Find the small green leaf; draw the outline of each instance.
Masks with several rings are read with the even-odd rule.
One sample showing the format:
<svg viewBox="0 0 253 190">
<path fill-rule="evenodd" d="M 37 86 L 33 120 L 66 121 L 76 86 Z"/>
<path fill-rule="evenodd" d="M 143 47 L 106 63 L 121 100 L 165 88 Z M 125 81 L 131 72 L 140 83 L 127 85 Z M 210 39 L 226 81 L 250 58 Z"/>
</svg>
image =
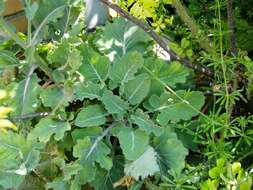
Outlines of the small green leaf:
<svg viewBox="0 0 253 190">
<path fill-rule="evenodd" d="M 107 170 L 110 170 L 112 166 L 112 161 L 110 157 L 108 155 L 111 151 L 110 149 L 104 142 L 100 141 L 96 141 L 92 142 L 89 137 L 85 137 L 84 139 L 78 140 L 77 139 L 77 143 L 74 147 L 73 152 L 74 157 L 78 158 L 82 161 L 84 161 L 95 162 L 99 163 L 101 167 Z"/>
<path fill-rule="evenodd" d="M 87 98 L 91 100 L 97 99 L 100 100 L 102 96 L 102 91 L 103 91 L 100 86 L 100 85 L 92 83 L 93 82 L 88 82 L 85 84 L 82 82 L 78 82 L 80 83 L 75 84 L 74 89 L 74 93 L 77 99 L 84 100 L 82 99 Z"/>
<path fill-rule="evenodd" d="M 130 80 L 122 87 L 123 89 L 123 93 L 127 100 L 133 105 L 135 105 L 141 103 L 146 96 L 148 95 L 150 88 L 151 81 L 148 75 L 146 74 L 141 74 L 137 76 L 132 80 Z"/>
<path fill-rule="evenodd" d="M 64 136 L 64 134 L 65 132 L 70 130 L 71 128 L 70 124 L 67 122 L 59 121 L 48 118 L 44 118 L 40 120 L 40 121 L 31 132 L 32 137 L 37 138 L 42 142 L 47 142 L 49 141 L 51 136 L 54 135 L 54 139 L 57 141 L 61 140 Z"/>
<path fill-rule="evenodd" d="M 188 48 L 190 45 L 190 41 L 185 38 L 184 37 L 181 41 L 181 47 L 184 49 Z"/>
<path fill-rule="evenodd" d="M 78 68 L 82 65 L 83 57 L 81 55 L 80 51 L 78 49 L 74 48 L 75 49 L 71 49 L 69 53 L 67 63 L 72 69 L 72 71 L 74 71 L 78 70 Z"/>
<path fill-rule="evenodd" d="M 114 95 L 111 91 L 107 90 L 106 90 L 103 95 L 102 100 L 103 104 L 104 104 L 107 111 L 112 114 L 125 114 L 128 109 L 128 104 L 122 100 L 119 96 Z"/>
<path fill-rule="evenodd" d="M 157 154 L 152 147 L 149 146 L 145 152 L 137 159 L 131 162 L 128 162 L 125 166 L 124 173 L 125 171 L 126 176 L 131 176 L 137 181 L 141 178 L 142 180 L 149 176 L 151 176 L 155 174 L 155 173 L 159 171 L 159 167 L 156 160 Z"/>
<path fill-rule="evenodd" d="M 117 83 L 123 84 L 134 78 L 134 76 L 141 67 L 142 67 L 143 63 L 143 60 L 142 55 L 136 52 L 132 52 L 125 55 L 120 59 L 115 62 L 112 67 L 110 71 L 110 79 Z"/>
<path fill-rule="evenodd" d="M 80 127 L 92 127 L 101 125 L 105 124 L 106 120 L 105 116 L 108 115 L 107 113 L 101 105 L 90 105 L 82 109 L 80 113 L 78 114 L 76 119 L 75 120 L 75 124 Z"/>
<path fill-rule="evenodd" d="M 141 130 L 137 129 L 138 130 L 133 130 L 132 128 L 126 127 L 122 127 L 120 132 L 116 135 L 119 139 L 120 145 L 123 151 L 124 155 L 127 160 L 135 160 L 139 157 L 145 152 L 147 148 L 149 143 L 149 139 L 148 134 Z"/>
</svg>

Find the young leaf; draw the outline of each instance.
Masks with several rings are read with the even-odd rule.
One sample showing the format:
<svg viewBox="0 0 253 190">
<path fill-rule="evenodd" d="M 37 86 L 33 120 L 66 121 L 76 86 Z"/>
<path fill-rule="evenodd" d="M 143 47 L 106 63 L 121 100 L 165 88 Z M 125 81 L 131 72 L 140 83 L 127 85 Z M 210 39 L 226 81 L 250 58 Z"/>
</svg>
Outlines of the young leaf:
<svg viewBox="0 0 253 190">
<path fill-rule="evenodd" d="M 59 121 L 48 118 L 44 118 L 40 120 L 40 121 L 31 132 L 32 137 L 37 138 L 42 142 L 46 142 L 45 143 L 49 141 L 51 136 L 54 135 L 54 139 L 57 141 L 61 140 L 64 136 L 64 134 L 65 132 L 70 130 L 71 128 L 70 124 L 67 122 Z"/>
<path fill-rule="evenodd" d="M 123 93 L 125 97 L 130 103 L 130 104 L 135 105 L 141 103 L 146 96 L 148 95 L 150 88 L 151 81 L 148 75 L 146 74 L 141 74 L 137 76 L 132 80 L 129 80 L 128 82 L 123 85 Z"/>
<path fill-rule="evenodd" d="M 131 176 L 137 181 L 141 178 L 142 180 L 149 176 L 151 176 L 155 174 L 155 173 L 159 171 L 159 167 L 156 160 L 157 154 L 152 147 L 149 146 L 145 152 L 137 159 L 131 162 L 128 162 L 125 166 L 125 170 L 124 168 L 125 175 L 130 176 Z"/>
<path fill-rule="evenodd" d="M 112 67 L 110 71 L 110 79 L 120 84 L 123 84 L 134 78 L 135 73 L 142 67 L 143 63 L 143 60 L 142 55 L 136 52 L 132 52 L 125 55 L 120 59 L 115 62 Z"/>
<path fill-rule="evenodd" d="M 97 142 L 97 141 L 92 142 L 89 137 L 85 137 L 84 139 L 78 140 L 77 139 L 77 143 L 74 147 L 73 152 L 74 157 L 78 158 L 82 161 L 90 162 L 91 165 L 94 161 L 95 162 L 99 163 L 101 167 L 107 170 L 110 170 L 112 166 L 112 161 L 110 157 L 108 155 L 111 151 L 109 147 L 103 142 L 101 141 Z"/>
<path fill-rule="evenodd" d="M 116 135 L 118 138 L 125 157 L 128 160 L 135 160 L 139 157 L 145 152 L 147 148 L 149 143 L 149 139 L 148 134 L 143 131 L 138 129 L 136 130 L 133 129 L 129 127 L 122 127 L 120 132 Z"/>
<path fill-rule="evenodd" d="M 183 146 L 182 142 L 177 138 L 176 134 L 172 132 L 167 129 L 165 129 L 162 135 L 154 139 L 154 147 L 158 155 L 158 163 L 161 171 L 163 175 L 167 175 L 168 170 L 172 170 L 178 174 L 179 174 L 184 167 L 185 165 L 185 158 L 188 153 L 187 149 Z"/>
<path fill-rule="evenodd" d="M 97 104 L 98 105 L 90 105 L 82 109 L 80 113 L 78 114 L 76 119 L 75 120 L 75 125 L 79 126 L 80 127 L 92 127 L 102 125 L 106 122 L 106 118 L 104 117 L 108 114 L 107 113 L 102 106 Z"/>
<path fill-rule="evenodd" d="M 107 111 L 112 114 L 125 114 L 128 109 L 128 104 L 122 100 L 119 96 L 114 95 L 111 91 L 107 90 L 106 90 L 103 95 L 102 100 L 103 104 L 104 104 Z"/>
<path fill-rule="evenodd" d="M 101 85 L 95 84 L 92 82 L 88 82 L 85 84 L 82 82 L 78 82 L 80 83 L 75 84 L 74 89 L 74 93 L 76 98 L 80 100 L 84 100 L 82 99 L 87 98 L 91 100 L 97 99 L 100 100 L 102 96 L 102 91 L 103 91 L 100 86 Z"/>
<path fill-rule="evenodd" d="M 165 125 L 170 121 L 177 122 L 181 120 L 189 120 L 194 116 L 198 115 L 198 113 L 196 110 L 201 110 L 201 108 L 204 104 L 204 97 L 202 93 L 197 91 L 196 91 L 189 92 L 181 90 L 176 92 L 179 96 L 185 100 L 184 102 L 176 97 L 176 96 L 171 94 L 167 92 L 161 95 L 160 99 L 161 103 L 160 107 L 161 107 L 160 113 L 157 118 L 157 120 L 161 125 Z M 196 109 L 195 111 L 191 106 L 192 106 Z"/>
</svg>

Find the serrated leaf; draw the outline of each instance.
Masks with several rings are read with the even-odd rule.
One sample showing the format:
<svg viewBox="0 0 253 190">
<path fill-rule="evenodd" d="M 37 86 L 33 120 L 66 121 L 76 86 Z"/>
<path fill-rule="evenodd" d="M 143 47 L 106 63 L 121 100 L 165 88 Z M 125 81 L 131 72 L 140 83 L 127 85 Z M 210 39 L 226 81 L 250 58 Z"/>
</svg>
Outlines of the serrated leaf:
<svg viewBox="0 0 253 190">
<path fill-rule="evenodd" d="M 109 71 L 110 66 L 110 62 L 109 59 L 103 56 L 102 56 L 95 52 L 91 52 L 88 56 L 88 58 L 84 59 L 84 62 L 79 69 L 79 72 L 84 76 L 86 80 L 91 81 L 95 83 L 99 83 L 103 84 L 106 79 L 107 79 Z M 87 55 L 83 55 L 86 56 L 87 56 Z"/>
<path fill-rule="evenodd" d="M 108 115 L 107 113 L 101 105 L 90 105 L 82 109 L 80 113 L 78 114 L 76 119 L 75 120 L 75 124 L 80 127 L 92 127 L 101 125 L 105 124 L 106 120 L 106 115 Z"/>
<path fill-rule="evenodd" d="M 159 171 L 159 167 L 157 163 L 157 159 L 156 158 L 157 154 L 152 147 L 149 146 L 145 152 L 137 159 L 132 162 L 128 162 L 125 166 L 125 167 L 124 171 L 126 176 L 131 176 L 137 181 L 140 179 L 145 179 L 146 177 L 154 175 L 155 173 Z"/>
<path fill-rule="evenodd" d="M 130 104 L 135 105 L 141 103 L 146 96 L 148 95 L 150 88 L 151 81 L 148 75 L 146 74 L 140 74 L 133 79 L 124 84 L 122 88 L 123 88 L 123 93 L 125 97 L 130 103 Z"/>
<path fill-rule="evenodd" d="M 141 53 L 144 51 L 147 44 L 150 40 L 149 36 L 141 29 L 137 26 L 123 18 L 116 18 L 113 23 L 107 23 L 107 24 L 104 31 L 101 36 L 101 37 L 96 43 L 100 50 L 100 51 L 104 52 L 109 55 L 110 58 L 111 56 L 111 60 L 114 60 L 116 56 L 117 59 L 122 56 L 131 51 L 137 51 Z"/>
<path fill-rule="evenodd" d="M 147 114 L 143 113 L 143 111 L 139 109 L 135 112 L 135 113 L 130 116 L 132 117 L 130 117 L 133 123 L 139 126 L 140 129 L 145 131 L 149 134 L 154 133 L 155 135 L 159 135 L 161 133 L 161 129 L 157 126 L 155 124 L 149 117 Z"/>
<path fill-rule="evenodd" d="M 40 121 L 31 132 L 31 134 L 34 138 L 38 138 L 41 142 L 47 142 L 49 141 L 51 136 L 54 135 L 54 139 L 57 141 L 61 140 L 64 136 L 65 132 L 71 130 L 71 127 L 69 123 L 67 122 L 59 121 L 48 118 L 42 118 Z"/>
<path fill-rule="evenodd" d="M 157 157 L 159 166 L 161 171 L 163 175 L 167 175 L 168 170 L 172 170 L 178 174 L 179 174 L 184 167 L 185 165 L 185 158 L 188 153 L 187 149 L 183 146 L 182 142 L 177 138 L 176 134 L 172 132 L 167 129 L 165 129 L 162 135 L 154 139 L 154 148 L 158 155 Z"/>
<path fill-rule="evenodd" d="M 135 130 L 129 127 L 123 127 L 119 130 L 121 131 L 116 135 L 118 138 L 124 155 L 127 160 L 135 160 L 143 154 L 146 150 L 148 146 L 149 142 L 149 137 L 147 133 L 139 129 Z"/>
<path fill-rule="evenodd" d="M 102 100 L 103 104 L 104 104 L 107 111 L 112 114 L 125 114 L 128 109 L 128 104 L 118 96 L 114 95 L 111 91 L 107 90 L 106 90 L 103 95 Z"/>
<path fill-rule="evenodd" d="M 74 93 L 76 98 L 82 100 L 85 98 L 87 98 L 91 100 L 97 99 L 100 100 L 102 96 L 102 91 L 101 86 L 92 82 L 88 82 L 85 84 L 82 82 L 78 82 L 80 83 L 75 84 L 74 89 Z"/>
<path fill-rule="evenodd" d="M 73 152 L 74 157 L 78 158 L 82 161 L 88 161 L 92 163 L 95 162 L 99 163 L 101 167 L 107 170 L 110 170 L 112 166 L 112 161 L 110 157 L 108 155 L 111 151 L 109 147 L 102 141 L 97 142 L 96 139 L 93 143 L 89 137 L 85 137 L 84 139 L 78 140 L 77 139 L 77 143 L 74 147 Z"/>
<path fill-rule="evenodd" d="M 120 59 L 115 62 L 112 67 L 110 71 L 110 79 L 119 84 L 123 84 L 134 78 L 134 76 L 141 67 L 142 67 L 143 64 L 143 60 L 142 55 L 136 52 L 132 52 L 125 55 Z"/>
<path fill-rule="evenodd" d="M 160 112 L 157 118 L 157 120 L 161 125 L 165 125 L 170 121 L 177 122 L 181 120 L 189 120 L 194 116 L 198 115 L 200 113 L 196 111 L 196 110 L 200 110 L 204 103 L 205 98 L 201 92 L 197 91 L 188 92 L 183 90 L 179 90 L 181 91 L 176 91 L 177 95 L 184 99 L 185 101 L 179 100 L 176 96 L 171 94 L 167 92 L 161 95 L 160 100 L 161 101 L 160 108 Z M 195 111 L 191 106 L 192 106 L 196 109 Z"/>
</svg>

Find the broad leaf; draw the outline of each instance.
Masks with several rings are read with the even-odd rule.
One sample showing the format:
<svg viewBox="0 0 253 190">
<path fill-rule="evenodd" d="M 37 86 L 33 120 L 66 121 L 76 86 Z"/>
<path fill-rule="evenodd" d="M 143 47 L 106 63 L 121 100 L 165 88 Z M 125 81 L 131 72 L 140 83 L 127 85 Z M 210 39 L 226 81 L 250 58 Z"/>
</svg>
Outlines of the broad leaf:
<svg viewBox="0 0 253 190">
<path fill-rule="evenodd" d="M 43 90 L 40 96 L 41 96 L 42 102 L 46 107 L 51 107 L 52 109 L 58 106 L 60 105 L 58 104 L 62 104 L 66 106 L 68 105 L 68 101 L 64 98 L 64 89 L 56 87 L 55 88 L 51 88 L 45 89 Z"/>
<path fill-rule="evenodd" d="M 80 128 L 76 129 L 72 132 L 71 133 L 72 138 L 75 143 L 78 141 L 76 140 L 82 139 L 86 137 L 90 137 L 93 140 L 99 136 L 103 131 L 101 127 L 91 127 L 87 128 Z"/>
<path fill-rule="evenodd" d="M 142 55 L 136 52 L 132 52 L 125 55 L 120 59 L 115 62 L 112 67 L 110 71 L 110 79 L 114 81 L 116 83 L 123 84 L 129 81 L 130 80 L 134 79 L 134 76 L 141 67 L 142 67 L 143 63 L 143 60 Z"/>
<path fill-rule="evenodd" d="M 168 170 L 172 170 L 177 173 L 179 174 L 184 167 L 185 165 L 185 158 L 188 153 L 187 149 L 183 146 L 182 142 L 177 138 L 176 134 L 167 129 L 165 129 L 162 135 L 158 137 L 155 138 L 154 143 L 154 147 L 158 155 L 158 163 L 161 171 L 163 175 L 167 175 Z"/>
<path fill-rule="evenodd" d="M 76 119 L 75 120 L 75 124 L 80 127 L 92 127 L 102 125 L 106 122 L 106 115 L 108 115 L 107 113 L 101 105 L 90 105 L 82 109 L 80 113 L 78 114 Z"/>
<path fill-rule="evenodd" d="M 177 62 L 172 62 L 168 63 L 160 59 L 148 58 L 149 59 L 145 59 L 145 63 L 144 65 L 151 71 L 153 76 L 156 77 L 151 82 L 151 93 L 149 94 L 155 94 L 159 95 L 164 91 L 164 87 L 161 83 L 156 80 L 156 78 L 158 78 L 164 82 L 164 83 L 173 88 L 174 88 L 179 84 L 185 84 L 188 76 L 190 75 L 190 70 L 181 64 Z"/>
<path fill-rule="evenodd" d="M 145 152 L 137 159 L 132 162 L 128 162 L 125 166 L 124 173 L 125 171 L 126 176 L 131 176 L 136 180 L 138 181 L 141 177 L 142 180 L 149 176 L 151 176 L 155 174 L 155 173 L 159 171 L 159 167 L 157 163 L 157 154 L 152 147 L 149 146 Z"/>
<path fill-rule="evenodd" d="M 112 165 L 112 161 L 110 157 L 108 155 L 111 151 L 109 147 L 102 141 L 96 141 L 96 139 L 93 143 L 89 137 L 85 137 L 84 139 L 78 140 L 77 139 L 77 143 L 74 147 L 73 152 L 74 157 L 79 158 L 83 163 L 83 161 L 86 162 L 88 161 L 92 163 L 95 162 L 99 163 L 101 167 L 107 170 L 111 169 Z"/>
<path fill-rule="evenodd" d="M 102 56 L 95 52 L 91 52 L 91 55 L 89 55 L 88 54 L 89 59 L 84 59 L 84 62 L 79 69 L 79 72 L 84 76 L 86 80 L 96 83 L 100 83 L 103 84 L 106 79 L 107 79 L 109 71 L 110 65 L 108 58 Z M 86 56 L 88 56 L 87 55 L 83 55 Z"/>
<path fill-rule="evenodd" d="M 19 115 L 23 114 L 27 114 L 35 112 L 36 108 L 38 107 L 39 103 L 38 97 L 41 91 L 41 88 L 38 83 L 39 83 L 39 80 L 35 74 L 23 80 L 19 83 L 17 88 L 15 92 L 15 96 L 13 98 L 12 107 L 16 108 L 15 109 L 15 114 Z"/>
<path fill-rule="evenodd" d="M 143 113 L 143 111 L 139 109 L 136 112 L 130 116 L 131 120 L 134 124 L 138 125 L 138 127 L 142 130 L 146 131 L 149 134 L 154 133 L 155 135 L 159 135 L 161 132 L 161 128 L 160 128 L 157 126 L 155 124 L 149 117 L 147 114 Z"/>
<path fill-rule="evenodd" d="M 66 165 L 65 165 L 63 169 L 64 179 L 66 181 L 72 180 L 71 179 L 71 177 L 78 174 L 79 172 L 82 168 L 82 166 L 77 163 L 71 163 Z"/>
<path fill-rule="evenodd" d="M 82 100 L 86 98 L 92 100 L 96 99 L 100 100 L 102 96 L 102 91 L 103 91 L 100 86 L 100 85 L 92 83 L 93 82 L 87 82 L 86 84 L 82 82 L 78 82 L 80 83 L 75 84 L 74 89 L 74 93 L 76 98 Z"/>
<path fill-rule="evenodd" d="M 40 151 L 43 147 L 42 145 L 31 139 L 27 139 L 23 136 L 12 132 L 10 132 L 3 134 L 2 132 L 0 135 L 0 169 L 1 167 L 0 176 L 0 187 L 7 189 L 17 188 L 22 183 L 25 178 L 38 164 L 40 160 Z"/>
<path fill-rule="evenodd" d="M 127 160 L 135 160 L 143 154 L 146 150 L 148 146 L 149 142 L 149 138 L 147 133 L 139 129 L 135 130 L 129 127 L 122 127 L 120 131 L 116 136 L 118 137 L 120 144 L 121 147 L 124 155 Z"/>
<path fill-rule="evenodd" d="M 123 89 L 123 93 L 128 102 L 130 102 L 130 104 L 135 105 L 141 103 L 146 96 L 148 95 L 150 88 L 151 81 L 148 75 L 146 74 L 141 74 L 137 76 L 132 80 L 129 80 L 128 82 L 124 84 Z"/>
<path fill-rule="evenodd" d="M 57 141 L 61 140 L 64 136 L 65 132 L 70 130 L 71 128 L 70 124 L 67 122 L 59 121 L 48 118 L 44 118 L 40 120 L 40 121 L 35 127 L 32 131 L 31 134 L 34 138 L 38 138 L 41 142 L 47 142 L 49 141 L 51 136 L 54 135 L 54 139 Z"/>
<path fill-rule="evenodd" d="M 131 51 L 138 51 L 141 53 L 144 51 L 147 44 L 150 40 L 149 36 L 141 29 L 139 27 L 123 18 L 116 18 L 113 23 L 107 23 L 104 33 L 102 33 L 101 37 L 96 43 L 99 48 L 102 52 L 104 52 L 109 55 L 112 60 L 113 60 L 122 56 Z"/>
<path fill-rule="evenodd" d="M 114 183 L 124 176 L 124 172 L 123 174 L 124 168 L 123 169 L 124 163 L 124 161 L 122 157 L 120 156 L 115 156 L 113 162 L 113 166 L 110 171 L 108 171 L 98 168 L 96 170 L 96 175 L 94 181 L 91 182 L 92 188 L 93 186 L 95 190 L 114 190 L 112 189 L 119 190 L 123 190 L 126 188 L 115 188 L 113 185 Z"/>
<path fill-rule="evenodd" d="M 107 111 L 112 114 L 123 114 L 127 112 L 128 108 L 128 104 L 118 96 L 114 95 L 111 91 L 107 90 L 106 90 L 103 95 L 102 100 L 103 104 L 104 104 Z"/>
<path fill-rule="evenodd" d="M 187 92 L 188 91 L 179 90 L 181 91 L 176 91 L 177 95 L 181 97 L 184 101 L 181 100 L 174 95 L 171 94 L 167 92 L 161 95 L 160 100 L 160 113 L 157 118 L 157 120 L 161 125 L 165 125 L 170 121 L 177 122 L 181 120 L 189 120 L 194 116 L 198 115 L 200 113 L 195 110 L 200 110 L 201 108 L 204 104 L 204 97 L 202 93 L 197 91 Z"/>
</svg>

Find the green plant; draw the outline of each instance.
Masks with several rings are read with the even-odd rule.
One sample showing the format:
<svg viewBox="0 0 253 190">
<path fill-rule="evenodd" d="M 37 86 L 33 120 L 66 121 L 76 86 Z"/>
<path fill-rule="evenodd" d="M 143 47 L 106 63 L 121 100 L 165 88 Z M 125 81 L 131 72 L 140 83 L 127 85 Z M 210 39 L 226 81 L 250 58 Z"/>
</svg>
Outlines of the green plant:
<svg viewBox="0 0 253 190">
<path fill-rule="evenodd" d="M 208 173 L 209 173 L 209 179 L 202 183 L 201 188 L 201 190 L 206 190 L 227 189 L 231 189 L 250 190 L 252 185 L 252 176 L 242 168 L 241 169 L 241 165 L 239 162 L 235 162 L 231 164 L 226 162 L 224 159 L 218 159 L 215 167 L 211 168 Z"/>
</svg>

